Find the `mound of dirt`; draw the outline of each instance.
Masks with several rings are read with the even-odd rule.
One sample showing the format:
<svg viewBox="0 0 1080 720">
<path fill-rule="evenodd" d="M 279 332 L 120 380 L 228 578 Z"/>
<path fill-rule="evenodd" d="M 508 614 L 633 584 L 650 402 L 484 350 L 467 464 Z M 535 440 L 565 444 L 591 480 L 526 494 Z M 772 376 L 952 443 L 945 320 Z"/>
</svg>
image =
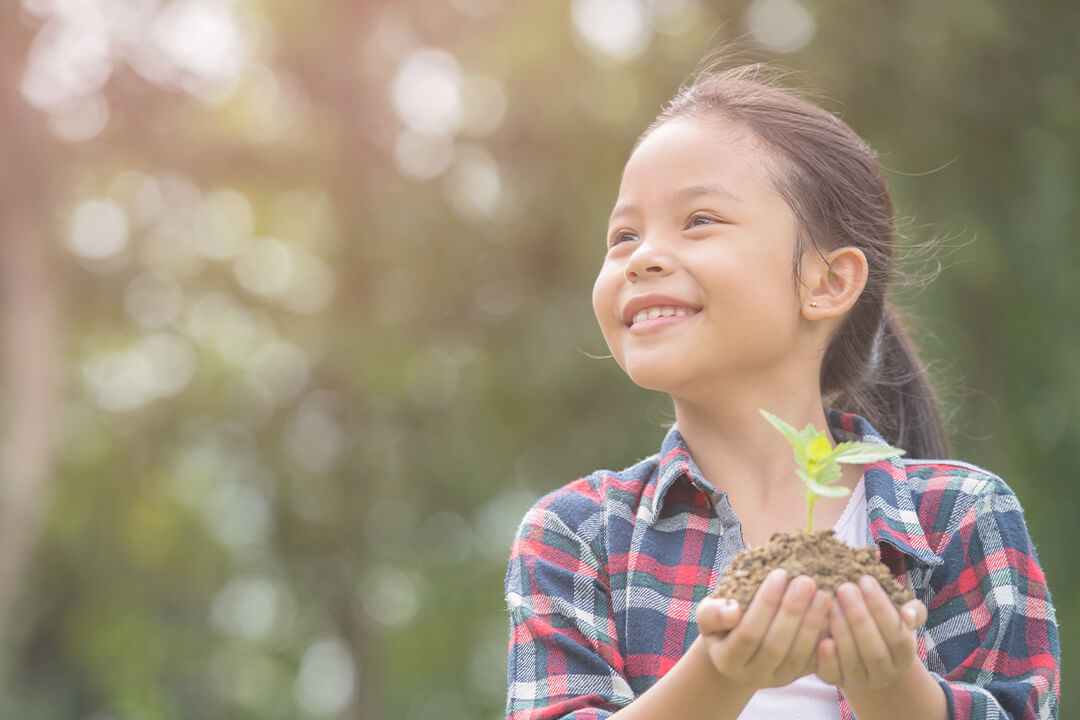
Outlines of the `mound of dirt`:
<svg viewBox="0 0 1080 720">
<path fill-rule="evenodd" d="M 778 567 L 784 568 L 790 577 L 807 574 L 814 579 L 818 588 L 832 593 L 844 582 L 856 582 L 864 575 L 870 575 L 878 580 L 894 604 L 898 606 L 914 598 L 913 593 L 896 582 L 887 567 L 878 561 L 874 547 L 853 548 L 836 539 L 831 529 L 808 533 L 804 531 L 775 533 L 764 546 L 739 551 L 713 592 L 712 597 L 734 598 L 745 610 L 767 573 Z"/>
</svg>

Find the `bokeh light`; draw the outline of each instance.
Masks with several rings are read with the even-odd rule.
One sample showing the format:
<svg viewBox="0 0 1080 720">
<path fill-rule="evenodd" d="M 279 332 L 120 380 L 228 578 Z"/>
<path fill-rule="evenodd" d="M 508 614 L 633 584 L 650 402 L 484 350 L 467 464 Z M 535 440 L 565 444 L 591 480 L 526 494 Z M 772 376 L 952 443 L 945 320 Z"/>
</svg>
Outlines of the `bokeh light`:
<svg viewBox="0 0 1080 720">
<path fill-rule="evenodd" d="M 68 236 L 68 248 L 80 258 L 89 261 L 107 260 L 123 251 L 128 245 L 130 228 L 128 218 L 122 209 L 110 200 L 84 200 L 74 211 Z"/>
<path fill-rule="evenodd" d="M 463 77 L 459 63 L 450 53 L 438 48 L 422 48 L 412 52 L 404 59 L 392 82 L 392 100 L 394 109 L 403 122 L 418 133 L 439 134 L 457 133 L 464 121 L 465 112 L 462 94 Z"/>
<path fill-rule="evenodd" d="M 502 589 L 510 543 L 525 512 L 539 497 L 597 467 L 622 467 L 654 451 L 671 415 L 664 399 L 632 387 L 606 353 L 588 301 L 623 164 L 642 130 L 710 48 L 741 37 L 746 53 L 797 71 L 783 81 L 817 85 L 883 159 L 908 245 L 941 239 L 943 265 L 937 282 L 896 292 L 943 392 L 957 455 L 1000 473 L 1019 495 L 1063 618 L 1076 600 L 1069 477 L 1078 457 L 1080 338 L 1059 316 L 1076 303 L 1080 89 L 1073 50 L 1080 6 L 1029 7 L 1005 3 L 827 4 L 793 0 L 560 0 L 552 4 L 480 0 L 405 0 L 389 3 L 244 0 L 25 0 L 0 4 L 0 87 L 6 87 L 0 233 L 4 363 L 0 363 L 0 525 L 13 539 L 0 544 L 0 617 L 8 626 L 0 718 L 111 720 L 501 717 L 505 691 L 506 613 Z M 1065 662 L 1064 687 L 1075 686 L 1074 662 Z"/>
<path fill-rule="evenodd" d="M 644 3 L 640 0 L 573 0 L 571 10 L 574 28 L 589 47 L 599 53 L 616 60 L 628 60 L 636 57 L 646 50 L 652 38 L 652 31 Z"/>
<path fill-rule="evenodd" d="M 756 40 L 769 49 L 783 53 L 790 53 L 804 48 L 814 37 L 817 26 L 811 14 L 798 0 L 753 0 L 747 11 L 746 20 L 752 35 Z"/>
<path fill-rule="evenodd" d="M 336 716 L 347 707 L 354 690 L 355 663 L 344 642 L 335 638 L 324 638 L 311 645 L 303 655 L 295 692 L 301 706 L 310 713 L 319 716 Z"/>
</svg>

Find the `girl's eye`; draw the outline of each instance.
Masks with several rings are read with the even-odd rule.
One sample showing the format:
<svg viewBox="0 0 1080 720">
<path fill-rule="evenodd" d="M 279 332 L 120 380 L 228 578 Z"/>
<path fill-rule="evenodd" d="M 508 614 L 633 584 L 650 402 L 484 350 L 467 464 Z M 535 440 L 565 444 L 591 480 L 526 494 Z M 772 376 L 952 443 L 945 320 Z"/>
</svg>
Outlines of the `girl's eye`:
<svg viewBox="0 0 1080 720">
<path fill-rule="evenodd" d="M 696 214 L 691 217 L 688 224 L 689 228 L 698 227 L 707 224 L 717 224 L 719 221 L 712 217 L 700 214 Z"/>
<path fill-rule="evenodd" d="M 624 230 L 620 230 L 611 235 L 608 242 L 609 248 L 627 240 L 635 240 L 639 237 L 635 233 Z"/>
</svg>

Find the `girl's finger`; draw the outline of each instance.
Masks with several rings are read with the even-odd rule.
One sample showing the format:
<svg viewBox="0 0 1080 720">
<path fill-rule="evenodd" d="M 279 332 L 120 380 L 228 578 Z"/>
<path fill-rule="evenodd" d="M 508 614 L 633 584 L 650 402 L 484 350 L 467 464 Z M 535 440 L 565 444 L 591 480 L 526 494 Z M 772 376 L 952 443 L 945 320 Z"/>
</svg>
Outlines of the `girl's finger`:
<svg viewBox="0 0 1080 720">
<path fill-rule="evenodd" d="M 779 606 L 757 651 L 749 661 L 749 671 L 772 675 L 786 658 L 815 594 L 815 582 L 808 576 L 799 576 L 792 580 L 788 585 Z"/>
<path fill-rule="evenodd" d="M 817 660 L 816 675 L 827 684 L 836 685 L 841 685 L 844 679 L 840 667 L 836 641 L 830 637 L 821 640 L 817 647 Z"/>
<path fill-rule="evenodd" d="M 837 597 L 855 643 L 860 658 L 869 676 L 875 677 L 891 673 L 893 669 L 893 660 L 889 646 L 867 604 L 861 588 L 851 583 L 846 583 L 837 588 Z M 888 630 L 894 630 L 900 624 L 899 617 L 894 617 Z"/>
<path fill-rule="evenodd" d="M 904 666 L 911 660 L 915 647 L 914 634 L 907 628 L 902 617 L 876 579 L 865 575 L 859 582 L 866 605 L 888 650 L 893 667 Z"/>
<path fill-rule="evenodd" d="M 756 592 L 754 597 L 739 623 L 729 632 L 718 650 L 722 657 L 713 656 L 714 663 L 721 671 L 728 674 L 742 669 L 757 650 L 779 606 L 788 583 L 786 570 L 776 569 L 768 574 Z"/>
<path fill-rule="evenodd" d="M 865 683 L 867 678 L 866 669 L 859 655 L 852 632 L 839 602 L 834 601 L 830 614 L 830 630 L 835 646 L 839 671 L 845 682 L 860 685 Z M 837 591 L 837 600 L 839 597 L 843 584 Z"/>
<path fill-rule="evenodd" d="M 788 678 L 792 681 L 813 670 L 816 646 L 823 630 L 827 623 L 829 609 L 831 605 L 831 596 L 823 591 L 816 591 L 810 605 L 797 629 L 795 637 L 785 659 L 777 669 L 776 676 Z"/>
<path fill-rule="evenodd" d="M 903 620 L 899 613 L 878 581 L 869 575 L 865 575 L 860 579 L 858 584 L 863 596 L 864 601 L 882 634 L 888 634 L 895 631 L 906 631 Z"/>
<path fill-rule="evenodd" d="M 737 625 L 741 616 L 741 610 L 737 601 L 727 598 L 718 598 L 706 597 L 699 603 L 695 612 L 700 635 L 705 635 L 728 632 Z"/>
<path fill-rule="evenodd" d="M 904 604 L 901 609 L 901 615 L 906 625 L 910 630 L 914 630 L 921 626 L 927 621 L 928 611 L 924 604 L 917 600 L 913 600 Z"/>
</svg>

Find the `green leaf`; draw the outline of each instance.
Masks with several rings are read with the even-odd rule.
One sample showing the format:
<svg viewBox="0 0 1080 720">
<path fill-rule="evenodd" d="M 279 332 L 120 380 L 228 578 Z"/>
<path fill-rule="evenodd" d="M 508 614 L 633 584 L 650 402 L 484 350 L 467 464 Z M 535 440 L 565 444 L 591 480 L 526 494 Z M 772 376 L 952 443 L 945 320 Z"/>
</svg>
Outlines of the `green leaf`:
<svg viewBox="0 0 1080 720">
<path fill-rule="evenodd" d="M 798 450 L 804 445 L 799 432 L 795 428 L 776 416 L 763 409 L 758 410 L 764 418 L 786 437 L 793 446 Z"/>
<path fill-rule="evenodd" d="M 885 446 L 862 442 L 846 442 L 838 444 L 834 449 L 832 459 L 838 462 L 854 464 L 862 464 L 874 462 L 898 455 L 905 455 L 905 450 L 889 446 Z"/>
<path fill-rule="evenodd" d="M 817 430 L 811 423 L 802 430 L 798 430 L 773 414 L 761 409 L 761 415 L 786 437 L 793 447 L 796 463 L 796 472 L 807 488 L 807 503 L 810 514 L 816 500 L 821 497 L 840 498 L 852 493 L 847 487 L 833 485 L 842 478 L 842 472 L 836 458 L 840 454 L 851 452 L 856 443 L 842 444 L 840 453 L 831 446 L 826 432 Z M 808 524 L 808 528 L 812 528 L 812 513 Z"/>
<path fill-rule="evenodd" d="M 851 490 L 845 486 L 822 485 L 812 481 L 807 483 L 808 487 L 814 493 L 819 496 L 835 498 L 847 496 L 851 494 Z"/>
<path fill-rule="evenodd" d="M 808 493 L 811 497 L 815 496 L 828 497 L 842 497 L 851 493 L 850 489 L 844 486 L 836 486 L 824 483 L 810 476 L 804 468 L 798 468 L 796 473 L 808 488 Z M 834 482 L 840 477 L 839 466 L 831 466 L 836 469 L 836 478 L 828 479 L 828 483 Z"/>
<path fill-rule="evenodd" d="M 808 424 L 804 429 L 798 432 L 798 436 L 800 440 L 801 444 L 804 449 L 809 447 L 818 437 L 824 437 L 824 431 L 820 431 L 811 424 Z"/>
<path fill-rule="evenodd" d="M 835 496 L 830 493 L 836 489 L 831 487 L 840 477 L 840 472 L 838 466 L 833 466 L 824 470 L 825 479 L 823 481 L 821 477 L 814 477 L 804 468 L 796 468 L 796 474 L 810 490 L 812 494 Z M 825 488 L 829 491 L 825 493 L 818 492 L 818 488 Z"/>
<path fill-rule="evenodd" d="M 823 485 L 831 485 L 841 479 L 842 473 L 840 466 L 835 463 L 830 463 L 819 469 L 814 479 L 816 483 Z"/>
</svg>

